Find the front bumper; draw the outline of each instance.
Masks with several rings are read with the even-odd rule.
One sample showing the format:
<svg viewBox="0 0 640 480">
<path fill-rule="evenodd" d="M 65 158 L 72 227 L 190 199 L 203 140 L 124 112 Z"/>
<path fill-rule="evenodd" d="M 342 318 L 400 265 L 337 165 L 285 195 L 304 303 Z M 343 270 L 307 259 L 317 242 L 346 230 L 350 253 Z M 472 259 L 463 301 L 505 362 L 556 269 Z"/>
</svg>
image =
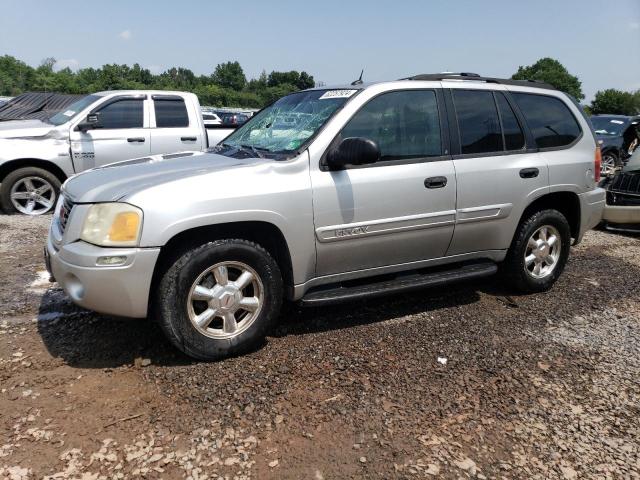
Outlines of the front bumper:
<svg viewBox="0 0 640 480">
<path fill-rule="evenodd" d="M 640 224 L 640 206 L 628 206 L 606 205 L 603 214 L 603 220 L 609 223 L 618 224 Z"/>
<path fill-rule="evenodd" d="M 576 239 L 576 243 L 580 242 L 587 231 L 592 229 L 598 225 L 602 220 L 603 212 L 605 205 L 606 191 L 601 188 L 597 188 L 578 195 L 581 209 L 581 215 L 580 230 Z"/>
<path fill-rule="evenodd" d="M 47 241 L 46 252 L 46 263 L 50 269 L 50 273 L 75 303 L 85 308 L 99 312 L 113 315 L 138 318 L 144 318 L 147 314 L 151 282 L 156 262 L 160 252 L 160 248 L 105 248 L 79 241 L 63 245 L 59 249 L 54 246 L 50 234 Z M 123 256 L 127 258 L 121 266 L 97 266 L 97 258 L 106 256 Z"/>
</svg>

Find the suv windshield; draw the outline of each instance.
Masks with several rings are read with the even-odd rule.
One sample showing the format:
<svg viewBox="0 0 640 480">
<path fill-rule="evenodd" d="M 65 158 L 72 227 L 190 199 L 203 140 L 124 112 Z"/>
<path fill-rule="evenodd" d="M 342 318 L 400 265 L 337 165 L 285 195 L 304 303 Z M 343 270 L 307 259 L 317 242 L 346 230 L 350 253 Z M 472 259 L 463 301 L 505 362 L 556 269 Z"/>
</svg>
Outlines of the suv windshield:
<svg viewBox="0 0 640 480">
<path fill-rule="evenodd" d="M 599 135 L 616 136 L 621 136 L 627 123 L 626 119 L 620 119 L 608 117 L 593 117 L 592 115 L 591 120 L 592 124 L 594 127 L 595 133 Z"/>
<path fill-rule="evenodd" d="M 309 139 L 320 130 L 333 113 L 344 105 L 348 99 L 356 93 L 356 88 L 346 90 L 314 90 L 299 92 L 283 97 L 254 116 L 245 124 L 225 139 L 221 147 L 230 147 L 236 149 L 247 149 L 264 153 L 273 153 L 284 154 L 296 151 Z"/>
<path fill-rule="evenodd" d="M 84 97 L 70 105 L 65 110 L 58 113 L 48 119 L 48 122 L 54 125 L 60 125 L 69 121 L 74 118 L 77 114 L 83 110 L 88 106 L 96 101 L 102 97 L 95 95 L 89 95 Z"/>
</svg>

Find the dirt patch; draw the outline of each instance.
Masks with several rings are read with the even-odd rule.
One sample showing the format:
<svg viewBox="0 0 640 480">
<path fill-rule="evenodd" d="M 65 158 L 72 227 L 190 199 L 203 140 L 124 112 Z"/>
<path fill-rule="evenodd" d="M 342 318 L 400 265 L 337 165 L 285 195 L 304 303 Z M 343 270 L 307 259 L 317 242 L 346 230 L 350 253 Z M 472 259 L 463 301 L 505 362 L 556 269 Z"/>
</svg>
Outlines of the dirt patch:
<svg viewBox="0 0 640 480">
<path fill-rule="evenodd" d="M 583 244 L 573 249 L 566 273 L 552 292 L 516 297 L 496 280 L 320 309 L 285 308 L 278 326 L 261 349 L 244 356 L 210 364 L 195 363 L 170 348 L 152 322 L 112 318 L 75 308 L 58 288 L 45 282 L 41 257 L 47 221 L 20 217 L 0 217 L 0 248 L 12 255 L 0 257 L 2 316 L 0 323 L 0 432 L 0 478 L 130 478 L 370 478 L 638 478 L 639 472 L 640 339 L 638 238 L 591 231 Z"/>
</svg>

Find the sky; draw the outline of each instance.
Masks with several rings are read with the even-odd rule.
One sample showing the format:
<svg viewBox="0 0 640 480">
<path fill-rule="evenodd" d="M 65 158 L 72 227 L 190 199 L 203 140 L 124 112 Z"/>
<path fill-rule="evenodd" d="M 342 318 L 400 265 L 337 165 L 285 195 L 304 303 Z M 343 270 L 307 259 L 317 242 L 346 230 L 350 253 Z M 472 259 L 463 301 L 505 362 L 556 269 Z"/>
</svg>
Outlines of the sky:
<svg viewBox="0 0 640 480">
<path fill-rule="evenodd" d="M 249 78 L 256 77 L 264 70 L 304 70 L 327 85 L 351 82 L 364 69 L 364 81 L 392 80 L 415 74 L 447 71 L 479 73 L 486 76 L 509 77 L 522 65 L 528 65 L 545 56 L 556 58 L 583 82 L 583 90 L 589 102 L 598 89 L 640 90 L 640 0 L 539 0 L 535 1 L 469 0 L 346 1 L 324 0 L 312 2 L 280 0 L 183 0 L 179 2 L 136 0 L 57 0 L 0 0 L 0 55 L 10 54 L 36 67 L 44 57 L 55 57 L 59 67 L 67 66 L 71 68 L 98 67 L 106 63 L 137 63 L 157 74 L 173 66 L 183 66 L 199 74 L 210 74 L 218 63 L 238 60 Z"/>
</svg>

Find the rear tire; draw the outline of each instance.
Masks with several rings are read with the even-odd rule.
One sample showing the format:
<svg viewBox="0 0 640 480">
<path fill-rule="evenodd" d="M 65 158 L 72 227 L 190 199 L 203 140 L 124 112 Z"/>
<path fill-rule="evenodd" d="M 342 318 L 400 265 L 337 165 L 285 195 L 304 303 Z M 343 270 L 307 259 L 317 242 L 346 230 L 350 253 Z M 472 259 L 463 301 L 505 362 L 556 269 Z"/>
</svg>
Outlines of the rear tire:
<svg viewBox="0 0 640 480">
<path fill-rule="evenodd" d="M 253 349 L 262 343 L 270 327 L 279 314 L 283 295 L 282 279 L 278 265 L 268 252 L 259 245 L 245 240 L 232 239 L 216 241 L 187 250 L 166 270 L 159 283 L 155 301 L 158 320 L 163 331 L 172 344 L 187 355 L 200 360 L 215 360 L 243 353 Z"/>
<path fill-rule="evenodd" d="M 623 166 L 623 162 L 621 158 L 614 151 L 608 151 L 602 154 L 601 177 L 614 176 L 615 171 Z"/>
<path fill-rule="evenodd" d="M 550 289 L 557 280 L 564 269 L 568 258 L 571 241 L 571 233 L 569 224 L 563 214 L 556 210 L 550 209 L 537 212 L 522 220 L 517 230 L 502 267 L 507 282 L 521 292 L 526 293 L 542 292 Z"/>
<path fill-rule="evenodd" d="M 56 204 L 61 186 L 61 182 L 54 174 L 44 169 L 36 167 L 24 167 L 11 172 L 3 179 L 0 185 L 0 206 L 6 214 L 22 214 L 36 216 L 52 212 Z"/>
</svg>

